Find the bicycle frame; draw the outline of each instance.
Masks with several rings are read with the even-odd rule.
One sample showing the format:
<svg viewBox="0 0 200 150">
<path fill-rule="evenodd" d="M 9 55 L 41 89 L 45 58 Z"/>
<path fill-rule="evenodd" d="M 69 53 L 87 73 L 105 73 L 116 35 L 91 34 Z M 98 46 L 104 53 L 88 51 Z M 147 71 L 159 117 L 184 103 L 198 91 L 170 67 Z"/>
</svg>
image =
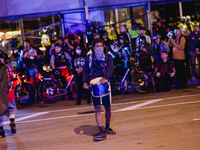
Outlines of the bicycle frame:
<svg viewBox="0 0 200 150">
<path fill-rule="evenodd" d="M 63 91 L 65 92 L 57 95 L 49 96 L 48 97 L 48 98 L 52 98 L 60 96 L 67 94 L 67 90 L 74 76 L 73 73 L 65 89 L 60 89 L 59 91 L 65 90 Z M 53 91 L 57 91 L 53 89 L 52 91 L 55 92 Z M 57 80 L 56 79 L 56 81 L 57 81 Z"/>
</svg>

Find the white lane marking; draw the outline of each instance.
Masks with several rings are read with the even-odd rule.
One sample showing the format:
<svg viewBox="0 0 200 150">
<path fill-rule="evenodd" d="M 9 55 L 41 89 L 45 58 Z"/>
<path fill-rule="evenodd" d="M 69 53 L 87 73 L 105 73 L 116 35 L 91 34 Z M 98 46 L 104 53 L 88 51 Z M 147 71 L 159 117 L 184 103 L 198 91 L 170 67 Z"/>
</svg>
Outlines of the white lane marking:
<svg viewBox="0 0 200 150">
<path fill-rule="evenodd" d="M 180 105 L 191 104 L 200 103 L 200 101 L 192 101 L 194 102 L 190 102 L 178 103 L 170 104 L 162 105 L 152 106 L 139 108 L 134 109 L 137 110 L 148 109 L 151 108 L 149 109 L 153 108 L 157 108 L 164 107 L 173 106 Z M 113 112 L 114 112 L 114 111 L 113 110 Z"/>
<path fill-rule="evenodd" d="M 40 119 L 27 121 L 16 122 L 19 123 L 25 123 L 32 122 L 45 121 L 59 119 L 68 118 L 81 117 L 90 115 L 94 115 L 94 113 L 92 113 L 90 114 L 76 115 L 66 116 L 56 117 L 52 118 Z"/>
<path fill-rule="evenodd" d="M 154 103 L 165 99 L 156 99 L 154 100 L 150 100 L 143 103 L 132 106 L 121 109 L 115 111 L 115 112 L 126 111 L 132 110 L 140 107 Z"/>
<path fill-rule="evenodd" d="M 78 108 L 64 109 L 60 110 L 46 111 L 46 112 L 50 113 L 55 112 L 70 111 L 74 110 L 78 110 L 92 108 L 94 107 L 92 106 L 88 107 L 84 107 Z M 143 102 L 146 102 L 150 100 L 141 100 L 139 101 L 135 101 L 131 102 L 121 103 L 112 104 L 112 106 L 122 105 L 131 104 Z M 199 96 L 200 94 L 193 94 L 195 95 L 190 95 L 178 96 L 174 97 L 160 98 L 163 100 L 169 99 L 180 98 L 186 97 Z M 26 113 L 29 114 L 36 114 L 34 113 Z M 18 115 L 22 115 L 24 114 L 20 114 Z M 25 113 L 24 115 L 26 115 Z"/>
<path fill-rule="evenodd" d="M 32 122 L 45 121 L 57 119 L 69 118 L 80 117 L 92 115 L 94 115 L 94 113 L 92 113 L 90 114 L 75 115 L 67 116 L 57 117 L 51 118 L 41 119 L 35 120 L 25 121 L 17 122 L 20 123 L 27 123 Z M 136 108 L 133 110 L 139 110 L 146 109 L 157 108 L 164 107 L 173 106 L 180 105 L 189 104 L 200 103 L 200 101 L 194 101 L 192 102 L 178 103 L 164 105 L 152 106 L 148 107 Z M 118 111 L 111 111 L 114 112 L 120 112 Z M 103 111 L 102 113 L 104 113 Z"/>
<path fill-rule="evenodd" d="M 41 113 L 37 113 L 30 115 L 19 118 L 15 119 L 15 122 L 21 121 L 29 118 L 35 117 L 41 115 L 47 114 L 49 112 L 39 112 Z M 10 124 L 10 121 L 6 121 L 6 122 L 3 123 L 5 124 Z"/>
</svg>

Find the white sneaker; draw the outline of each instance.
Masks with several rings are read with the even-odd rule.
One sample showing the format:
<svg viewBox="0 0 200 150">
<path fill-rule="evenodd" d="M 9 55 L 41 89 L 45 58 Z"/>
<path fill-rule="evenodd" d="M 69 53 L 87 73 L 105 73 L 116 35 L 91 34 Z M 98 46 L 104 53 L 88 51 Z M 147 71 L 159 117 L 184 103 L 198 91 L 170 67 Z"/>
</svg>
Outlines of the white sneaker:
<svg viewBox="0 0 200 150">
<path fill-rule="evenodd" d="M 192 82 L 196 81 L 196 79 L 194 75 L 191 79 L 191 81 L 194 81 Z"/>
</svg>

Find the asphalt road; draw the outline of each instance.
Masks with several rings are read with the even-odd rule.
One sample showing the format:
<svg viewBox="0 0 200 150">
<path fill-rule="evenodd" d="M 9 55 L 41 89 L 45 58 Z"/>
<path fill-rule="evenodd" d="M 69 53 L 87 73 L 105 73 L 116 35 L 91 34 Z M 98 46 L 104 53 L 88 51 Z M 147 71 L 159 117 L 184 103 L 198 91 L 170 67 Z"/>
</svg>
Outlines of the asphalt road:
<svg viewBox="0 0 200 150">
<path fill-rule="evenodd" d="M 153 92 L 145 94 L 141 94 L 134 92 L 128 95 L 122 95 L 114 96 L 112 102 L 112 111 L 111 128 L 116 131 L 117 135 L 108 135 L 106 140 L 98 142 L 93 142 L 93 135 L 97 133 L 98 131 L 93 111 L 93 106 L 88 104 L 84 99 L 81 106 L 75 106 L 76 100 L 70 101 L 67 100 L 58 102 L 55 104 L 35 104 L 29 107 L 18 107 L 18 112 L 16 117 L 17 133 L 13 135 L 10 134 L 9 120 L 5 117 L 4 127 L 6 134 L 6 138 L 0 138 L 0 149 L 3 150 L 200 150 L 200 89 L 197 89 L 195 85 L 193 85 L 186 89 L 173 89 L 168 92 L 163 92 L 159 93 Z M 104 110 L 102 113 L 104 117 Z"/>
</svg>

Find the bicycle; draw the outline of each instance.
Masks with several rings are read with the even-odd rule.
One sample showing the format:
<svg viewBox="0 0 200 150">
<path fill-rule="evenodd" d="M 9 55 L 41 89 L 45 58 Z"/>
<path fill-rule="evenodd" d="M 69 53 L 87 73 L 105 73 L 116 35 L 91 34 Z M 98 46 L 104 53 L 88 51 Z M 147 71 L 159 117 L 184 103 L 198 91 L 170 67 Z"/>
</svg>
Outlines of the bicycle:
<svg viewBox="0 0 200 150">
<path fill-rule="evenodd" d="M 151 78 L 148 73 L 147 73 L 144 71 L 140 70 L 139 65 L 139 63 L 138 62 L 133 59 L 135 58 L 131 58 L 130 60 L 131 64 L 131 70 L 132 68 L 131 75 L 131 80 L 133 88 L 140 93 L 146 93 L 151 91 L 152 89 L 152 83 Z"/>
<path fill-rule="evenodd" d="M 118 81 L 116 75 L 114 74 L 111 79 L 110 84 L 111 82 L 111 91 L 112 95 L 116 94 L 116 93 L 118 90 L 118 88 L 121 88 L 119 89 L 124 90 L 124 88 L 123 84 L 129 72 L 130 72 L 131 78 L 131 85 L 137 92 L 141 93 L 145 93 L 150 92 L 152 88 L 151 85 L 151 78 L 150 78 L 148 73 L 139 69 L 139 64 L 132 58 L 130 59 L 131 63 L 131 68 L 128 68 L 126 71 L 126 72 L 122 78 L 122 80 L 120 81 Z"/>
<path fill-rule="evenodd" d="M 74 76 L 73 74 L 69 74 L 70 77 L 71 75 L 71 77 L 66 87 L 64 88 L 60 78 L 58 79 L 60 80 L 56 80 L 56 79 L 52 77 L 52 78 L 47 74 L 46 76 L 42 76 L 42 81 L 40 85 L 39 86 L 38 91 L 38 95 L 40 99 L 44 102 L 48 104 L 51 104 L 57 102 L 59 99 L 60 101 L 61 96 L 67 94 L 67 89 L 68 89 L 71 82 Z"/>
<path fill-rule="evenodd" d="M 33 104 L 36 100 L 37 92 L 36 88 L 31 82 L 25 81 L 26 77 L 26 76 L 21 74 L 17 72 L 13 73 L 16 74 L 16 78 L 12 79 L 12 81 L 17 81 L 18 83 L 14 89 L 15 97 L 15 99 L 16 103 L 22 106 L 29 106 Z"/>
</svg>

